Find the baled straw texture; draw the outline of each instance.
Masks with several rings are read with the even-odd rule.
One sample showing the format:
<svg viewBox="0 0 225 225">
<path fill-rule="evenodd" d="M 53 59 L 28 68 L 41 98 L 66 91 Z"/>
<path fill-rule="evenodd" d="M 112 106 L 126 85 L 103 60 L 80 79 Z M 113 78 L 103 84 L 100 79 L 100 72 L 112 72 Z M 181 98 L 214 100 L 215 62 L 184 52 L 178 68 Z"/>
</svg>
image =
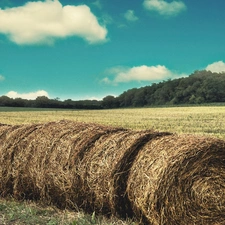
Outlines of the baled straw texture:
<svg viewBox="0 0 225 225">
<path fill-rule="evenodd" d="M 10 125 L 0 123 L 0 137 L 3 136 L 4 136 L 4 135 L 7 131 L 7 129 L 11 127 Z"/>
<path fill-rule="evenodd" d="M 0 159 L 1 167 L 1 195 L 13 194 L 18 199 L 28 198 L 41 200 L 43 202 L 48 204 L 52 203 L 60 207 L 76 207 L 75 203 L 79 203 L 80 197 L 80 182 L 76 172 L 76 161 L 81 159 L 85 153 L 101 135 L 120 130 L 117 128 L 111 128 L 93 124 L 77 123 L 69 121 L 61 121 L 59 122 L 53 122 L 42 124 L 27 125 L 16 127 L 12 127 L 12 132 L 8 131 L 6 136 L 1 143 Z"/>
<path fill-rule="evenodd" d="M 127 186 L 128 197 L 132 204 L 133 209 L 138 218 L 142 217 L 145 224 L 162 225 L 206 225 L 225 224 L 225 142 L 217 139 L 205 137 L 201 137 L 189 135 L 171 135 L 155 139 L 147 143 L 137 156 L 130 171 Z"/>
<path fill-rule="evenodd" d="M 84 157 L 82 161 L 77 165 L 80 176 L 83 182 L 83 192 L 87 201 L 85 208 L 91 211 L 100 212 L 106 214 L 116 214 L 123 217 L 132 216 L 132 211 L 128 200 L 125 195 L 127 179 L 128 179 L 128 172 L 136 155 L 146 142 L 157 136 L 168 134 L 166 133 L 159 133 L 151 131 L 137 131 L 124 130 L 102 136 L 99 140 L 96 141 L 93 147 Z"/>
<path fill-rule="evenodd" d="M 21 129 L 21 126 L 2 126 L 5 128 L 1 129 L 0 144 L 0 166 L 1 164 L 0 171 L 0 195 L 3 196 L 7 194 L 12 194 L 13 190 L 12 177 L 12 169 L 14 158 L 14 152 L 17 148 L 15 146 L 19 143 L 21 139 L 23 139 L 25 135 L 29 132 L 29 128 L 25 133 L 25 130 Z"/>
<path fill-rule="evenodd" d="M 88 211 L 93 210 L 104 213 L 111 213 L 124 216 L 133 216 L 133 213 L 146 224 L 159 225 L 197 225 L 225 224 L 225 142 L 217 139 L 190 135 L 174 135 L 167 133 L 159 133 L 151 131 L 132 131 L 119 128 L 113 128 L 94 124 L 78 123 L 70 121 L 60 121 L 43 124 L 12 126 L 0 124 L 0 196 L 12 195 L 18 199 L 36 199 L 48 204 L 54 204 L 59 207 L 68 207 L 72 208 L 81 207 Z"/>
</svg>

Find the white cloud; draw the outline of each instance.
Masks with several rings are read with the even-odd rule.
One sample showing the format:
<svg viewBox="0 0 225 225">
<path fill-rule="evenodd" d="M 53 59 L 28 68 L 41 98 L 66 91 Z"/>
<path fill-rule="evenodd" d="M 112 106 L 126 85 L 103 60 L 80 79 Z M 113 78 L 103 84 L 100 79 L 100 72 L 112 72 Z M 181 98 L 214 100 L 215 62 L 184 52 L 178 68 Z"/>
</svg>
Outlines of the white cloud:
<svg viewBox="0 0 225 225">
<path fill-rule="evenodd" d="M 86 96 L 78 100 L 84 99 L 82 100 L 95 100 L 100 101 L 106 96 L 102 97 L 90 96 Z"/>
<path fill-rule="evenodd" d="M 78 95 L 70 97 L 64 97 L 61 99 L 65 100 L 72 99 L 73 101 L 92 100 L 96 100 L 101 101 L 105 96 L 106 95 L 98 94 L 100 95 L 95 96 L 97 95 L 79 95 L 78 97 Z"/>
<path fill-rule="evenodd" d="M 112 84 L 122 83 L 134 81 L 158 81 L 170 78 L 174 78 L 183 76 L 187 76 L 184 74 L 178 74 L 171 71 L 164 66 L 163 65 L 151 66 L 141 65 L 143 66 L 131 67 L 133 68 L 118 67 L 112 68 L 107 72 L 114 76 L 114 79 L 110 79 L 109 77 L 105 77 L 102 81 L 103 83 Z"/>
<path fill-rule="evenodd" d="M 8 36 L 10 40 L 18 44 L 52 44 L 56 38 L 65 38 L 71 36 L 78 36 L 84 39 L 90 43 L 94 43 L 106 41 L 107 29 L 99 24 L 97 19 L 88 6 L 84 5 L 74 6 L 68 5 L 64 6 L 57 0 L 45 0 L 47 1 L 28 2 L 23 6 L 11 8 L 0 9 L 0 32 Z"/>
<path fill-rule="evenodd" d="M 137 15 L 136 17 L 133 10 L 127 10 L 125 14 L 124 15 L 125 19 L 129 21 L 137 21 L 138 19 Z"/>
<path fill-rule="evenodd" d="M 49 98 L 49 96 L 47 92 L 43 90 L 39 90 L 35 92 L 23 93 L 19 93 L 14 91 L 10 91 L 6 94 L 5 95 L 11 98 L 17 98 L 28 99 L 33 100 L 37 98 L 39 96 L 45 96 Z"/>
<path fill-rule="evenodd" d="M 208 70 L 212 72 L 218 72 L 216 73 L 225 72 L 225 63 L 222 61 L 217 61 L 219 62 L 215 62 L 211 64 L 206 67 L 206 70 Z"/>
<path fill-rule="evenodd" d="M 186 9 L 187 8 L 185 4 L 181 1 L 175 1 L 169 2 L 169 3 L 163 0 L 144 0 L 143 5 L 147 10 L 151 11 L 155 11 L 159 13 L 160 15 L 169 16 L 175 16 Z"/>
<path fill-rule="evenodd" d="M 0 81 L 3 81 L 5 79 L 3 75 L 0 74 Z"/>
</svg>

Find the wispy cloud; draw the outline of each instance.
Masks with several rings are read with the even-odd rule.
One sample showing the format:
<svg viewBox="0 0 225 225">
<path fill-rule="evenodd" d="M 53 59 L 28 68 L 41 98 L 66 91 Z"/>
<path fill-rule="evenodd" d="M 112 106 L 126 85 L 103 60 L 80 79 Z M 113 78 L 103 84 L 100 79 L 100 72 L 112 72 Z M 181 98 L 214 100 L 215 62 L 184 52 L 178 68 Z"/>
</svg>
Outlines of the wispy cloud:
<svg viewBox="0 0 225 225">
<path fill-rule="evenodd" d="M 15 91 L 10 91 L 6 94 L 5 95 L 11 98 L 19 98 L 33 100 L 40 96 L 44 96 L 49 97 L 48 92 L 47 92 L 43 90 L 39 90 L 35 92 L 23 93 L 19 93 Z"/>
<path fill-rule="evenodd" d="M 212 72 L 218 72 L 216 73 L 225 72 L 225 63 L 222 61 L 217 61 L 219 62 L 215 62 L 211 64 L 209 64 L 206 68 L 206 70 L 208 70 Z"/>
<path fill-rule="evenodd" d="M 101 0 L 97 0 L 91 4 L 97 7 L 97 8 L 102 9 L 102 5 L 100 1 Z"/>
<path fill-rule="evenodd" d="M 0 82 L 6 79 L 5 78 L 4 76 L 0 74 Z"/>
<path fill-rule="evenodd" d="M 171 78 L 175 78 L 179 77 L 186 76 L 185 74 L 179 74 L 172 71 L 168 69 L 163 65 L 150 66 L 142 65 L 141 66 L 131 67 L 133 68 L 118 67 L 112 68 L 106 72 L 110 75 L 104 78 L 103 78 L 102 82 L 109 84 L 115 84 L 128 82 L 135 81 L 158 81 L 167 79 Z"/>
<path fill-rule="evenodd" d="M 135 14 L 133 10 L 127 10 L 125 14 L 124 15 L 125 19 L 129 21 L 132 21 L 133 22 L 138 20 L 138 18 Z"/>
<path fill-rule="evenodd" d="M 181 12 L 187 9 L 186 5 L 181 1 L 177 1 L 167 2 L 163 0 L 144 0 L 143 4 L 144 8 L 150 11 L 154 11 L 160 14 L 160 15 L 167 16 L 175 16 L 179 14 Z"/>
<path fill-rule="evenodd" d="M 95 15 L 91 12 L 89 7 L 85 5 L 74 6 L 68 5 L 64 6 L 57 0 L 45 0 L 47 1 L 28 2 L 23 6 L 11 8 L 0 9 L 0 33 L 7 35 L 11 41 L 21 45 L 26 44 L 52 44 L 58 38 L 65 38 L 71 36 L 77 36 L 84 39 L 91 44 L 106 41 L 107 29 L 103 26 L 100 25 Z"/>
</svg>

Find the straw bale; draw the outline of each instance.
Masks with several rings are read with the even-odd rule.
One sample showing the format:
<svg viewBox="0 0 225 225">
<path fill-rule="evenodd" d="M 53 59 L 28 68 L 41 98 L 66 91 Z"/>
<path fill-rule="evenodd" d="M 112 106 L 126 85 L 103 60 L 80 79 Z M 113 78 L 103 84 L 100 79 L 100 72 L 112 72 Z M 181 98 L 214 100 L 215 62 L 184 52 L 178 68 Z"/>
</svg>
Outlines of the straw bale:
<svg viewBox="0 0 225 225">
<path fill-rule="evenodd" d="M 151 131 L 140 131 L 123 130 L 103 136 L 100 139 L 96 141 L 92 149 L 85 155 L 83 159 L 78 165 L 78 169 L 83 185 L 83 192 L 87 201 L 85 207 L 86 211 L 88 209 L 91 211 L 100 212 L 106 214 L 116 214 L 123 217 L 132 216 L 131 208 L 128 200 L 125 195 L 126 186 L 129 170 L 135 157 L 147 141 L 159 135 L 164 135 L 168 133 L 158 133 Z"/>
<path fill-rule="evenodd" d="M 190 135 L 170 135 L 152 140 L 146 144 L 137 156 L 130 170 L 127 185 L 127 194 L 137 217 L 142 219 L 145 224 L 162 225 L 172 225 L 176 224 L 183 225 L 206 225 L 225 224 L 225 142 L 217 139 Z"/>
<path fill-rule="evenodd" d="M 76 160 L 81 159 L 85 153 L 91 146 L 94 142 L 104 134 L 119 129 L 117 128 L 111 128 L 94 124 L 78 123 L 63 120 L 58 122 L 52 122 L 44 124 L 38 124 L 21 126 L 13 132 L 10 133 L 5 146 L 2 146 L 2 151 L 5 154 L 2 160 L 5 164 L 3 168 L 5 168 L 5 176 L 10 182 L 6 183 L 3 189 L 7 193 L 13 193 L 14 197 L 21 199 L 26 198 L 37 199 L 48 204 L 54 204 L 60 207 L 72 206 L 77 207 L 74 204 L 79 202 L 79 178 L 76 173 Z M 6 188 L 7 185 L 11 188 Z"/>
<path fill-rule="evenodd" d="M 99 125 L 62 120 L 62 121 L 28 125 L 13 126 L 0 124 L 0 196 L 12 195 L 18 199 L 34 199 L 63 208 L 67 207 L 74 208 L 78 207 L 90 211 L 94 211 L 107 214 L 115 214 L 121 216 L 136 216 L 142 223 L 156 225 L 172 225 L 177 224 L 182 225 L 225 224 L 225 142 L 219 139 L 189 135 L 179 135 L 149 131 L 135 131 L 119 128 L 113 128 Z"/>
</svg>

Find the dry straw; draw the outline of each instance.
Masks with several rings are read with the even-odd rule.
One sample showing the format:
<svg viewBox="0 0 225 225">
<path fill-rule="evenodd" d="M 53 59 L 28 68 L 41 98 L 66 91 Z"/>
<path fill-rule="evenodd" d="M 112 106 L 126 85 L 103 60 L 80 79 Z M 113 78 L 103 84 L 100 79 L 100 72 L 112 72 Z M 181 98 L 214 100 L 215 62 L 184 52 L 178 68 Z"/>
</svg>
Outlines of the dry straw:
<svg viewBox="0 0 225 225">
<path fill-rule="evenodd" d="M 87 200 L 85 207 L 91 211 L 100 212 L 106 214 L 116 214 L 124 217 L 128 216 L 132 216 L 132 213 L 129 201 L 125 195 L 128 173 L 134 159 L 144 144 L 154 137 L 167 134 L 168 133 L 159 133 L 151 131 L 139 131 L 122 130 L 117 132 L 102 136 L 99 140 L 96 141 L 92 149 L 85 155 L 83 159 L 78 165 L 78 169 L 83 185 L 82 190 L 86 200 Z"/>
<path fill-rule="evenodd" d="M 92 124 L 63 121 L 29 125 L 11 126 L 0 123 L 0 196 L 12 195 L 18 199 L 32 199 L 41 201 L 47 204 L 53 204 L 59 207 L 82 208 L 88 212 L 94 211 L 106 214 L 115 214 L 121 216 L 134 216 L 144 224 L 161 225 L 196 225 L 225 224 L 225 142 L 217 139 L 190 135 L 176 135 L 151 131 L 135 131 Z"/>
<path fill-rule="evenodd" d="M 133 209 L 138 218 L 142 218 L 145 223 L 156 225 L 172 225 L 176 224 L 183 225 L 194 225 L 225 224 L 225 142 L 221 140 L 205 137 L 201 137 L 189 135 L 171 135 L 156 139 L 146 144 L 135 160 L 129 174 L 127 186 L 127 191 L 129 199 L 132 203 Z"/>
<path fill-rule="evenodd" d="M 80 202 L 80 183 L 79 178 L 76 173 L 76 161 L 83 157 L 84 154 L 101 135 L 111 132 L 115 132 L 118 128 L 111 128 L 93 124 L 77 123 L 69 121 L 62 121 L 58 122 L 52 122 L 44 124 L 39 124 L 20 126 L 15 129 L 12 127 L 12 132 L 8 131 L 1 143 L 0 159 L 1 167 L 1 195 L 13 194 L 15 198 L 20 199 L 26 198 L 37 199 L 48 204 L 54 204 L 60 207 L 76 207 L 76 204 Z"/>
<path fill-rule="evenodd" d="M 13 129 L 15 129 L 19 126 L 13 126 L 1 123 L 0 124 L 0 138 L 4 138 L 6 135 L 8 131 L 8 130 Z"/>
</svg>

